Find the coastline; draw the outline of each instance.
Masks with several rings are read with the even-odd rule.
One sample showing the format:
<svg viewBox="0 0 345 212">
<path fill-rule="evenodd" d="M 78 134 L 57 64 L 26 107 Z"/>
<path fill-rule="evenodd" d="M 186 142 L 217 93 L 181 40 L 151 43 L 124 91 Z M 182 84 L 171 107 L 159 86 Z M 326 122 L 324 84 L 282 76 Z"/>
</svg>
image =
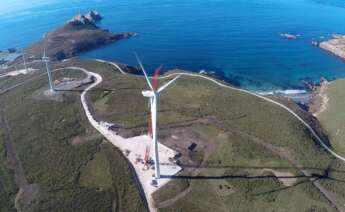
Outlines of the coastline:
<svg viewBox="0 0 345 212">
<path fill-rule="evenodd" d="M 312 95 L 312 92 L 305 89 L 291 89 L 283 90 L 277 89 L 279 90 L 267 91 L 263 92 L 251 91 L 253 92 L 263 96 L 272 96 L 286 98 L 292 101 L 301 106 L 302 109 L 308 108 L 310 104 Z"/>
<path fill-rule="evenodd" d="M 311 94 L 311 98 L 309 108 L 309 112 L 314 116 L 317 118 L 325 111 L 327 110 L 329 102 L 329 98 L 327 93 L 329 85 L 333 83 L 326 80 L 320 83 L 320 84 Z"/>
<path fill-rule="evenodd" d="M 333 35 L 333 38 L 326 41 L 320 42 L 318 46 L 322 49 L 335 55 L 341 58 L 341 59 L 345 59 L 345 36 L 337 35 Z"/>
<path fill-rule="evenodd" d="M 208 71 L 202 70 L 198 72 L 198 74 L 209 77 L 213 78 L 231 85 L 232 86 L 241 89 L 247 90 L 253 93 L 264 96 L 272 96 L 281 97 L 293 100 L 296 104 L 303 105 L 303 108 L 308 107 L 313 92 L 312 92 L 310 88 L 305 87 L 301 86 L 303 85 L 290 88 L 285 88 L 287 89 L 281 88 L 269 89 L 265 90 L 257 88 L 257 89 L 253 88 L 249 88 L 245 86 L 241 86 L 239 85 L 230 78 L 226 77 L 225 75 L 221 73 L 217 73 L 213 71 Z M 312 83 L 314 87 L 315 82 L 310 82 Z M 194 72 L 196 71 L 191 71 Z"/>
</svg>

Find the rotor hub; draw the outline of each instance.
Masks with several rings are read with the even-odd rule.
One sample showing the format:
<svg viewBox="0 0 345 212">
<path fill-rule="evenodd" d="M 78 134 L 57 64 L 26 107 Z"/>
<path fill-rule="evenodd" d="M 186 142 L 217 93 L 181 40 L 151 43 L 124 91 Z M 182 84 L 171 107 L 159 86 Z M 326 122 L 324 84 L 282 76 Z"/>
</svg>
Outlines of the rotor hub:
<svg viewBox="0 0 345 212">
<path fill-rule="evenodd" d="M 155 96 L 154 92 L 148 90 L 144 90 L 143 92 L 142 90 L 142 95 L 145 97 L 151 98 Z"/>
</svg>

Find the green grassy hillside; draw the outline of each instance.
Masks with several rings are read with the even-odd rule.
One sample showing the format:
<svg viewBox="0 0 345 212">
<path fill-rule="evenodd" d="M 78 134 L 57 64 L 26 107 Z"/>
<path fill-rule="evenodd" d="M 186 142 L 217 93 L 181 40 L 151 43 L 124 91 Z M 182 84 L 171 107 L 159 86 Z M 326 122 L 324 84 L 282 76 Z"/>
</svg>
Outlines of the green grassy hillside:
<svg viewBox="0 0 345 212">
<path fill-rule="evenodd" d="M 81 106 L 79 92 L 66 92 L 59 98 L 48 98 L 42 94 L 47 87 L 47 80 L 44 76 L 0 96 L 1 103 L 4 115 L 10 126 L 10 135 L 16 156 L 22 164 L 25 177 L 30 185 L 35 185 L 39 193 L 34 192 L 29 195 L 35 200 L 27 203 L 28 196 L 22 195 L 17 201 L 17 208 L 27 211 L 145 211 L 144 203 L 141 199 L 129 166 L 121 154 L 114 146 L 104 141 L 102 136 L 90 126 Z M 14 199 L 18 189 L 13 179 L 13 171 L 8 169 L 4 143 L 7 139 L 4 135 L 5 128 L 1 128 L 0 147 L 1 160 L 0 167 L 0 211 L 10 211 L 14 209 Z M 83 78 L 84 74 L 75 70 L 67 71 L 54 72 L 54 79 L 65 77 Z M 9 86 L 21 80 L 37 76 L 40 71 L 31 76 L 21 76 L 17 79 L 6 80 L 3 84 Z"/>
<path fill-rule="evenodd" d="M 340 154 L 345 155 L 345 80 L 336 80 L 329 85 L 327 91 L 327 95 L 329 99 L 327 109 L 319 115 L 319 119 L 322 125 L 325 129 L 329 137 L 331 142 L 334 147 Z"/>
<path fill-rule="evenodd" d="M 340 188 L 345 188 L 342 180 L 344 176 L 344 168 L 319 146 L 313 139 L 305 127 L 295 118 L 284 109 L 247 94 L 219 87 L 207 80 L 183 76 L 175 85 L 166 90 L 161 96 L 159 114 L 160 141 L 182 153 L 179 164 L 185 169 L 173 181 L 154 194 L 157 206 L 162 211 L 312 211 L 333 211 L 337 207 L 344 210 L 344 193 Z M 115 71 L 110 71 L 97 68 L 93 63 L 84 64 L 84 66 L 103 75 L 104 81 L 91 95 L 97 116 L 101 119 L 116 123 L 121 127 L 121 133 L 125 136 L 130 136 L 146 132 L 147 108 L 147 100 L 141 94 L 141 90 L 147 88 L 144 79 L 138 76 L 128 75 L 124 76 Z M 188 146 L 193 142 L 197 144 L 197 148 L 193 151 L 188 151 Z M 164 83 L 163 79 L 160 84 Z"/>
<path fill-rule="evenodd" d="M 155 203 L 160 211 L 328 211 L 344 210 L 345 194 L 345 168 L 342 162 L 335 160 L 314 141 L 305 127 L 294 117 L 282 108 L 245 93 L 220 87 L 204 79 L 183 76 L 172 86 L 161 94 L 159 110 L 159 141 L 181 153 L 179 160 L 180 166 L 185 169 L 165 186 L 154 194 Z M 127 164 L 113 146 L 103 142 L 103 138 L 89 126 L 82 112 L 78 92 L 71 92 L 65 95 L 63 103 L 41 99 L 39 90 L 46 85 L 46 81 L 42 80 L 1 96 L 1 100 L 6 102 L 5 111 L 12 128 L 11 133 L 18 157 L 22 162 L 28 182 L 39 184 L 40 191 L 38 209 L 49 210 L 61 204 L 64 210 L 82 211 L 86 210 L 107 211 L 111 209 L 119 211 L 140 211 L 144 209 Z M 113 66 L 92 61 L 80 61 L 72 60 L 55 66 L 79 66 L 101 74 L 104 80 L 100 85 L 90 92 L 90 100 L 98 119 L 115 123 L 120 127 L 120 135 L 131 136 L 146 133 L 147 128 L 148 102 L 140 93 L 147 88 L 143 78 L 135 75 L 122 75 Z M 193 151 L 187 149 L 193 143 L 197 145 Z M 161 85 L 167 80 L 159 80 Z"/>
</svg>

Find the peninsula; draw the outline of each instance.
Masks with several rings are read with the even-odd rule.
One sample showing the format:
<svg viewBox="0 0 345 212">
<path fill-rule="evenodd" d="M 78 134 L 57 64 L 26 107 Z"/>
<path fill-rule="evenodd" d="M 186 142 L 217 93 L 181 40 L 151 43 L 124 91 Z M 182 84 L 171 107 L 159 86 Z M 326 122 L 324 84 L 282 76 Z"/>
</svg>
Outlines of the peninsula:
<svg viewBox="0 0 345 212">
<path fill-rule="evenodd" d="M 69 20 L 62 26 L 51 32 L 46 33 L 43 37 L 43 39 L 34 44 L 25 51 L 31 59 L 41 59 L 45 47 L 47 56 L 51 58 L 51 60 L 61 60 L 73 57 L 83 52 L 89 51 L 113 42 L 123 39 L 129 38 L 135 35 L 135 33 L 129 32 L 114 33 L 108 30 L 99 28 L 96 23 L 102 19 L 101 15 L 95 11 L 91 11 L 84 15 L 78 15 Z"/>
<path fill-rule="evenodd" d="M 345 36 L 341 35 L 333 35 L 333 38 L 329 40 L 325 41 L 319 43 L 319 47 L 327 51 L 332 53 L 337 56 L 338 56 L 343 59 L 345 59 Z"/>
</svg>

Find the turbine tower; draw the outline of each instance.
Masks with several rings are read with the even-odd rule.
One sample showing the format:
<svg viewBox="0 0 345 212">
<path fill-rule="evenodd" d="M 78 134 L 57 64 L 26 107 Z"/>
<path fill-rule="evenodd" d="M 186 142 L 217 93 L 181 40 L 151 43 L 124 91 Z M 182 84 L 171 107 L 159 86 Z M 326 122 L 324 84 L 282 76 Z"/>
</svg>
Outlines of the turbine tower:
<svg viewBox="0 0 345 212">
<path fill-rule="evenodd" d="M 180 75 L 177 76 L 173 79 L 164 85 L 157 89 L 153 87 L 143 66 L 137 54 L 135 54 L 141 69 L 145 77 L 147 83 L 150 89 L 151 90 L 146 90 L 142 91 L 143 96 L 149 98 L 150 107 L 151 111 L 151 117 L 152 137 L 152 145 L 150 145 L 154 147 L 154 153 L 155 175 L 155 179 L 159 179 L 160 178 L 160 174 L 159 155 L 158 151 L 157 130 L 157 106 L 159 98 L 161 92 L 165 89 L 180 77 Z"/>
<path fill-rule="evenodd" d="M 22 54 L 24 65 L 25 70 L 27 71 L 27 66 L 26 62 L 25 53 L 24 49 L 22 49 Z"/>
<path fill-rule="evenodd" d="M 51 74 L 49 66 L 49 57 L 46 56 L 46 49 L 44 46 L 44 51 L 42 59 L 42 61 L 44 61 L 46 66 L 46 70 L 48 75 L 48 79 L 50 88 L 50 91 L 53 92 L 55 91 L 54 84 L 53 86 Z"/>
</svg>

